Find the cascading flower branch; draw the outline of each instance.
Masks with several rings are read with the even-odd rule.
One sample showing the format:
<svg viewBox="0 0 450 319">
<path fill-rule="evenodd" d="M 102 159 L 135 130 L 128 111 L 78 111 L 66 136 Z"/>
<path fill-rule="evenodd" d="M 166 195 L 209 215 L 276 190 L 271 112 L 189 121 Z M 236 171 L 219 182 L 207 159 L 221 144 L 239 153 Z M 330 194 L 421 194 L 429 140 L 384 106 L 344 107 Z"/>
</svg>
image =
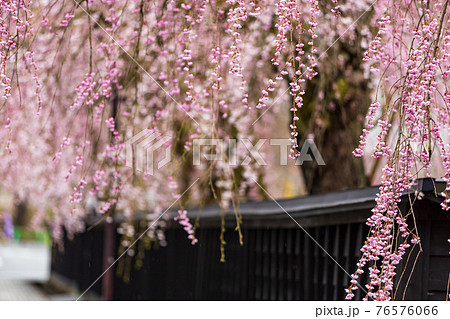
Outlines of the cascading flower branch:
<svg viewBox="0 0 450 319">
<path fill-rule="evenodd" d="M 318 52 L 315 41 L 319 36 L 320 0 L 263 0 L 195 1 L 101 0 L 77 1 L 68 5 L 67 1 L 34 2 L 29 0 L 7 0 L 0 3 L 0 62 L 2 94 L 6 101 L 0 117 L 3 129 L 0 136 L 6 143 L 0 154 L 3 163 L 1 187 L 20 199 L 39 206 L 33 225 L 50 225 L 55 238 L 62 234 L 61 226 L 76 231 L 92 205 L 99 214 L 112 214 L 117 210 L 125 213 L 131 221 L 134 211 L 152 209 L 159 212 L 180 195 L 181 187 L 169 187 L 168 178 L 174 176 L 174 184 L 183 185 L 200 176 L 210 181 L 212 191 L 223 208 L 239 201 L 254 187 L 252 180 L 263 172 L 254 162 L 242 169 L 225 163 L 213 162 L 207 170 L 189 168 L 182 163 L 192 152 L 193 138 L 230 138 L 230 134 L 240 137 L 255 138 L 258 133 L 251 125 L 260 115 L 254 110 L 266 106 L 285 81 L 293 98 L 292 113 L 302 106 L 305 80 L 315 76 Z M 140 175 L 124 161 L 124 142 L 143 130 L 174 136 L 166 145 L 177 149 L 181 142 L 183 151 L 177 153 L 172 167 L 157 171 L 154 176 Z M 295 114 L 291 127 L 292 157 L 296 157 L 297 131 Z M 338 0 L 325 2 L 327 13 L 339 14 Z M 32 187 L 33 181 L 46 182 L 46 187 Z M 28 169 L 31 156 L 36 168 Z M 196 194 L 197 204 L 206 201 Z M 27 145 L 40 145 L 39 149 L 30 149 Z M 189 171 L 183 177 L 182 170 Z M 197 189 L 198 195 L 205 192 Z M 154 192 L 159 196 L 148 196 Z"/>
<path fill-rule="evenodd" d="M 0 2 L 0 88 L 3 101 L 0 110 L 0 139 L 4 142 L 0 151 L 0 187 L 19 199 L 35 205 L 34 226 L 50 226 L 54 238 L 61 239 L 63 226 L 70 233 L 84 229 L 83 220 L 92 208 L 99 214 L 108 215 L 120 212 L 131 222 L 125 226 L 127 234 L 136 235 L 132 222 L 135 211 L 147 211 L 146 221 L 150 238 L 162 238 L 158 215 L 177 200 L 182 208 L 192 199 L 192 204 L 204 204 L 214 197 L 224 210 L 257 190 L 252 181 L 274 173 L 254 164 L 239 168 L 219 159 L 195 168 L 186 161 L 192 153 L 193 139 L 259 138 L 258 125 L 252 126 L 263 112 L 276 116 L 270 106 L 286 94 L 292 118 L 289 130 L 292 146 L 290 157 L 298 157 L 298 123 L 306 92 L 306 83 L 316 77 L 321 65 L 320 58 L 336 40 L 352 39 L 351 33 L 357 33 L 352 18 L 360 19 L 365 9 L 372 10 L 375 33 L 364 58 L 372 78 L 379 81 L 375 100 L 368 111 L 367 124 L 354 155 L 362 157 L 369 146 L 368 139 L 372 129 L 377 128 L 379 132 L 372 156 L 386 161 L 376 207 L 368 221 L 371 231 L 362 250 L 362 256 L 347 292 L 351 300 L 360 275 L 369 268 L 368 299 L 391 299 L 396 266 L 410 245 L 420 244 L 419 237 L 408 223 L 409 212 L 401 212 L 397 204 L 402 193 L 412 187 L 418 174 L 427 174 L 433 151 L 438 151 L 446 173 L 447 189 L 443 196 L 450 191 L 450 146 L 448 138 L 450 92 L 446 81 L 450 73 L 450 39 L 448 1 L 403 1 L 321 0 L 229 0 L 223 1 L 125 0 L 52 1 L 6 0 Z M 152 177 L 124 160 L 125 143 L 141 132 L 173 136 L 164 146 L 172 148 L 173 159 L 168 166 L 155 171 Z M 192 243 L 196 242 L 194 230 L 184 210 L 180 210 L 177 220 L 185 228 Z M 279 132 L 277 124 L 263 129 Z M 449 209 L 450 198 L 446 197 L 443 207 Z M 245 159 L 245 152 L 238 152 L 239 159 Z M 240 217 L 236 212 L 236 219 L 239 229 Z M 187 188 L 189 195 L 181 196 Z"/>
<path fill-rule="evenodd" d="M 32 37 L 32 27 L 28 24 L 33 15 L 29 8 L 32 6 L 32 1 L 8 0 L 4 0 L 0 6 L 0 81 L 2 89 L 2 96 L 5 101 L 11 94 L 11 75 L 8 69 L 8 66 L 10 59 L 17 62 L 18 52 L 20 47 L 26 39 Z"/>
<path fill-rule="evenodd" d="M 368 147 L 367 142 L 370 129 L 377 125 L 379 129 L 376 145 L 372 154 L 374 158 L 385 158 L 387 163 L 383 169 L 381 187 L 376 199 L 376 205 L 367 223 L 370 228 L 370 232 L 361 250 L 363 255 L 357 264 L 357 270 L 352 276 L 351 284 L 347 290 L 347 299 L 352 299 L 354 295 L 353 291 L 358 288 L 358 278 L 368 268 L 369 282 L 365 286 L 367 293 L 363 300 L 390 300 L 395 292 L 394 281 L 396 267 L 403 257 L 409 245 L 420 245 L 420 239 L 412 218 L 408 218 L 413 211 L 401 211 L 397 204 L 404 193 L 413 187 L 415 179 L 421 176 L 430 176 L 431 155 L 437 151 L 446 172 L 444 178 L 447 183 L 447 190 L 441 195 L 446 197 L 442 205 L 445 210 L 450 209 L 447 194 L 450 189 L 449 155 L 450 143 L 444 142 L 449 136 L 448 81 L 446 80 L 450 64 L 450 27 L 448 11 L 448 1 L 379 1 L 375 10 L 380 15 L 373 17 L 379 29 L 363 59 L 370 65 L 370 71 L 379 81 L 376 101 L 371 105 L 366 119 L 367 125 L 363 132 L 359 146 L 354 152 L 354 156 L 362 156 Z"/>
</svg>

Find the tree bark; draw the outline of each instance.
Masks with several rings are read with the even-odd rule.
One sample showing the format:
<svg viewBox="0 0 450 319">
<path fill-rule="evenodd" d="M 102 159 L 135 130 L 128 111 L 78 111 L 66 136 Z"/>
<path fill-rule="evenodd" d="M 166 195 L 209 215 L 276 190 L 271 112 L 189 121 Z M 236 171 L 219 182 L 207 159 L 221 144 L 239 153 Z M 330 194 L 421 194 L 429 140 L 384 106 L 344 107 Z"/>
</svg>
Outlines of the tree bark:
<svg viewBox="0 0 450 319">
<path fill-rule="evenodd" d="M 320 166 L 316 161 L 306 162 L 300 167 L 304 176 L 306 187 L 309 193 L 321 193 L 365 186 L 369 183 L 365 173 L 362 159 L 353 156 L 352 151 L 357 147 L 367 111 L 370 104 L 370 90 L 362 68 L 362 52 L 359 45 L 337 43 L 329 51 L 327 60 L 321 61 L 321 66 L 318 77 L 308 83 L 304 100 L 304 107 L 297 113 L 300 120 L 298 141 L 300 149 L 306 138 L 313 137 L 326 165 Z"/>
</svg>

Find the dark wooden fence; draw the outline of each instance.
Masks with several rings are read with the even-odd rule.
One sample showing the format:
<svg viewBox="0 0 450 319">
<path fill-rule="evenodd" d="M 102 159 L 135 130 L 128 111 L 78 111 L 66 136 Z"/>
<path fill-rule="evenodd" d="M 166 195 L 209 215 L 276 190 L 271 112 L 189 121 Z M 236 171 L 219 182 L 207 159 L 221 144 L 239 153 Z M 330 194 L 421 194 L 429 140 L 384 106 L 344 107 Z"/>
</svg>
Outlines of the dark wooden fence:
<svg viewBox="0 0 450 319">
<path fill-rule="evenodd" d="M 360 189 L 279 201 L 284 211 L 273 201 L 242 204 L 244 246 L 239 245 L 232 212 L 226 218 L 225 246 L 226 262 L 220 263 L 220 221 L 218 207 L 210 207 L 203 210 L 197 235 L 199 242 L 195 247 L 190 244 L 184 231 L 174 224 L 166 230 L 167 247 L 152 248 L 146 251 L 141 267 L 136 267 L 136 257 L 127 256 L 129 278 L 125 281 L 116 274 L 119 262 L 110 270 L 115 274 L 108 292 L 102 291 L 101 280 L 90 291 L 117 300 L 343 300 L 345 296 L 344 290 L 349 284 L 348 273 L 354 273 L 356 263 L 361 255 L 360 250 L 368 232 L 365 222 L 374 204 L 377 187 Z M 436 195 L 442 190 L 443 184 L 432 179 L 419 180 L 417 190 L 424 193 L 423 198 L 413 203 L 423 251 L 419 254 L 418 246 L 412 251 L 408 264 L 404 261 L 400 265 L 397 278 L 398 291 L 394 299 L 419 300 L 445 300 L 450 264 L 448 239 L 450 235 L 450 214 L 441 210 L 440 205 L 442 198 Z M 64 254 L 54 250 L 53 271 L 75 282 L 80 291 L 84 291 L 102 273 L 105 266 L 102 262 L 104 237 L 102 225 L 80 235 L 71 241 L 66 239 Z M 402 211 L 410 210 L 410 200 L 405 192 L 400 205 Z M 115 241 L 117 249 L 121 237 L 116 234 Z M 362 298 L 361 290 L 356 290 L 356 299 Z M 411 276 L 411 269 L 418 254 L 417 262 Z M 300 228 L 289 215 L 293 217 L 304 229 Z M 307 231 L 317 243 L 307 236 Z"/>
</svg>

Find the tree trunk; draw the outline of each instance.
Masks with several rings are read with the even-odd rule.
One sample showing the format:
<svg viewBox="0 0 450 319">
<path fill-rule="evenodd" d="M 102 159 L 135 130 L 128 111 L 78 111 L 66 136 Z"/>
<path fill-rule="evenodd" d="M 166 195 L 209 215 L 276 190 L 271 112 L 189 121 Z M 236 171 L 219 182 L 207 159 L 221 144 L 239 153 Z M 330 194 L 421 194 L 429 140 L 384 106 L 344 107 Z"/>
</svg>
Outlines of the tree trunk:
<svg viewBox="0 0 450 319">
<path fill-rule="evenodd" d="M 353 156 L 352 151 L 357 147 L 362 130 L 366 113 L 370 104 L 370 91 L 361 66 L 362 58 L 362 52 L 359 45 L 338 43 L 329 51 L 327 60 L 322 61 L 318 77 L 308 83 L 304 100 L 304 108 L 299 110 L 298 117 L 300 117 L 298 142 L 300 149 L 306 138 L 312 137 L 326 165 L 318 165 L 316 161 L 305 162 L 300 166 L 305 180 L 306 188 L 309 193 L 317 193 L 335 191 L 366 186 L 368 183 L 362 159 Z"/>
</svg>

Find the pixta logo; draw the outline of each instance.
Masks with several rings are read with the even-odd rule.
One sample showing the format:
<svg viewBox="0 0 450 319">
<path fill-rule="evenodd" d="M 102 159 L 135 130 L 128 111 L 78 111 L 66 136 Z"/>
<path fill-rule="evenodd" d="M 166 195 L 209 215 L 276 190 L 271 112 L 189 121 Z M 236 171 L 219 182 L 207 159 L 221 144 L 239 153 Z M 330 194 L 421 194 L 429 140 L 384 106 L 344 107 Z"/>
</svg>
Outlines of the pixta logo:
<svg viewBox="0 0 450 319">
<path fill-rule="evenodd" d="M 171 136 L 163 135 L 159 133 L 148 130 L 143 130 L 134 136 L 125 143 L 126 166 L 133 168 L 137 171 L 150 175 L 154 175 L 154 168 L 160 169 L 169 163 L 171 159 L 171 150 L 169 142 L 172 140 Z M 159 155 L 163 153 L 162 157 L 156 155 Z"/>
<path fill-rule="evenodd" d="M 292 144 L 289 139 L 260 139 L 254 142 L 247 138 L 237 139 L 230 139 L 226 141 L 222 139 L 206 139 L 198 138 L 193 140 L 192 153 L 192 162 L 193 166 L 200 166 L 203 161 L 225 161 L 230 167 L 244 166 L 254 163 L 260 166 L 264 166 L 268 165 L 261 151 L 262 147 L 267 143 L 272 147 L 275 153 L 278 148 L 279 156 L 279 165 L 284 166 L 288 165 L 289 161 L 288 155 Z M 128 140 L 125 145 L 126 166 L 133 168 L 137 171 L 142 172 L 149 175 L 153 175 L 155 169 L 160 169 L 166 165 L 171 161 L 171 150 L 170 146 L 171 136 L 164 135 L 150 130 L 143 130 Z M 312 139 L 306 139 L 300 150 L 299 156 L 295 159 L 295 165 L 301 165 L 305 162 L 314 161 L 319 165 L 326 165 L 317 147 Z"/>
<path fill-rule="evenodd" d="M 194 139 L 193 144 L 193 166 L 201 165 L 201 160 L 214 161 L 224 161 L 231 166 L 245 166 L 250 164 L 254 160 L 259 166 L 266 166 L 267 164 L 263 156 L 260 152 L 261 149 L 268 140 L 266 139 L 260 139 L 253 143 L 247 138 L 241 139 L 231 139 L 225 142 L 223 139 Z M 295 165 L 301 165 L 306 162 L 315 160 L 318 165 L 326 165 L 317 147 L 312 139 L 306 139 L 302 146 L 298 157 L 296 158 Z M 270 139 L 270 146 L 278 147 L 279 155 L 279 165 L 284 166 L 288 165 L 288 155 L 292 144 L 289 139 Z M 241 147 L 240 156 L 237 155 L 238 143 L 240 143 L 245 147 Z"/>
</svg>

